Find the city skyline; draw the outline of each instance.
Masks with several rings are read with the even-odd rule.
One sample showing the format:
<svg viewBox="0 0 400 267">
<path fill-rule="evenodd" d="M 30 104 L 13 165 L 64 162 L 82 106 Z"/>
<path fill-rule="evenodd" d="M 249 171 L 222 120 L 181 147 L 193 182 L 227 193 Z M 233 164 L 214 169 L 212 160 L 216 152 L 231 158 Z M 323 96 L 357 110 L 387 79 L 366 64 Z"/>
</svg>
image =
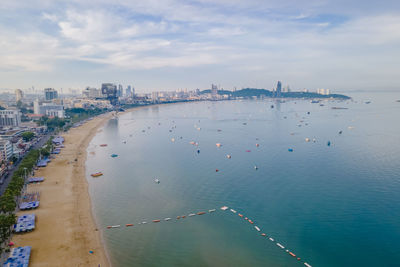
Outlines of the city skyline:
<svg viewBox="0 0 400 267">
<path fill-rule="evenodd" d="M 164 90 L 208 88 L 213 81 L 230 90 L 235 87 L 274 88 L 277 80 L 283 80 L 294 88 L 331 88 L 335 91 L 369 89 L 397 89 L 400 84 L 397 78 L 397 70 L 400 66 L 397 59 L 400 55 L 400 31 L 399 2 L 387 1 L 378 7 L 375 2 L 355 1 L 344 4 L 337 1 L 245 1 L 183 1 L 172 0 L 167 2 L 149 1 L 129 1 L 116 5 L 101 1 L 59 1 L 55 4 L 42 0 L 17 2 L 5 0 L 0 3 L 0 30 L 3 36 L 0 45 L 0 88 L 7 89 L 47 88 L 82 89 L 88 86 L 98 87 L 102 80 L 124 85 L 132 84 L 138 92 L 148 93 L 155 90 Z"/>
</svg>

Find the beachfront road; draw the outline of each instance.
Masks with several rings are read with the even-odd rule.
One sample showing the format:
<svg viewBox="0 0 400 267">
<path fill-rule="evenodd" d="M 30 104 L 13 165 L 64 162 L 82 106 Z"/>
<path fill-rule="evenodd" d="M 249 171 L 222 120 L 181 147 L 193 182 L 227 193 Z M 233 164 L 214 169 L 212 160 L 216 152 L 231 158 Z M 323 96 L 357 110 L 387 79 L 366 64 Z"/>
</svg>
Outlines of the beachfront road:
<svg viewBox="0 0 400 267">
<path fill-rule="evenodd" d="M 0 186 L 0 195 L 4 195 L 3 194 L 9 183 L 14 172 L 18 167 L 20 164 L 22 157 L 21 159 L 17 161 L 15 165 L 13 166 L 11 170 L 9 170 L 7 175 L 2 178 L 4 182 Z M 52 134 L 53 133 L 48 133 L 45 135 L 41 136 L 40 140 L 29 149 L 37 149 L 42 147 L 48 140 Z"/>
</svg>

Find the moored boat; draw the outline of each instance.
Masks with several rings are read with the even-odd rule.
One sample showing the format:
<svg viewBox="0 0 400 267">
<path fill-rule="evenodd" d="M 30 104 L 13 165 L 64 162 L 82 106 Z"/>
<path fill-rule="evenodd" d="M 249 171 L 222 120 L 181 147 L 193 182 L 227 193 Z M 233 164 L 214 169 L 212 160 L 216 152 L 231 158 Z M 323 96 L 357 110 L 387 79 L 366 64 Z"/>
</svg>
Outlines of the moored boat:
<svg viewBox="0 0 400 267">
<path fill-rule="evenodd" d="M 98 177 L 103 175 L 103 173 L 102 172 L 99 172 L 91 174 L 92 177 Z"/>
</svg>

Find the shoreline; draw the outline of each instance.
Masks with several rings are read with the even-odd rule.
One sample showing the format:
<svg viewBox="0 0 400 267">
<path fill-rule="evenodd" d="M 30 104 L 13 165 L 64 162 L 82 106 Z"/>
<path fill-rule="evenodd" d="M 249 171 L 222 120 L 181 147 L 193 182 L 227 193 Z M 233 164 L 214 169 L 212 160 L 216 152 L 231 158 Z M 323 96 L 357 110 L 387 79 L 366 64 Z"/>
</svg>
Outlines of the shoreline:
<svg viewBox="0 0 400 267">
<path fill-rule="evenodd" d="M 37 209 L 17 212 L 17 216 L 36 213 L 36 229 L 30 233 L 13 235 L 12 240 L 16 246 L 32 246 L 32 251 L 29 266 L 111 266 L 102 237 L 102 233 L 97 226 L 89 192 L 89 186 L 86 176 L 86 164 L 87 148 L 90 142 L 107 120 L 112 117 L 111 113 L 100 115 L 76 128 L 72 128 L 66 133 L 61 134 L 65 139 L 64 148 L 49 165 L 36 171 L 35 176 L 45 176 L 45 181 L 39 184 L 29 184 L 26 191 L 40 191 L 40 205 Z M 94 251 L 93 255 L 88 251 Z"/>
</svg>

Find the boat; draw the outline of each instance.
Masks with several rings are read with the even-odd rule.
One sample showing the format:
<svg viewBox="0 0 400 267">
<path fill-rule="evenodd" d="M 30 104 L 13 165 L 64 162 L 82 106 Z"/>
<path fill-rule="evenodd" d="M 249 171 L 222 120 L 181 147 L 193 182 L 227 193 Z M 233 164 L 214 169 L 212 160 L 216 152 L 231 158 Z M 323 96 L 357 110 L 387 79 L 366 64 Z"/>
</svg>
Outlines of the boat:
<svg viewBox="0 0 400 267">
<path fill-rule="evenodd" d="M 154 181 L 155 181 L 155 183 L 159 184 L 160 182 L 160 180 L 156 178 Z"/>
<path fill-rule="evenodd" d="M 112 225 L 114 226 L 110 226 L 109 228 L 120 228 L 121 225 Z"/>
<path fill-rule="evenodd" d="M 253 167 L 255 168 L 253 169 L 258 170 L 258 167 L 256 166 Z"/>
<path fill-rule="evenodd" d="M 231 155 L 227 154 L 229 155 L 225 156 L 229 159 L 231 158 Z"/>
<path fill-rule="evenodd" d="M 173 138 L 170 139 L 172 140 L 170 141 L 175 142 L 175 139 Z"/>
<path fill-rule="evenodd" d="M 167 221 L 171 220 L 171 218 L 166 218 L 163 220 Z"/>
<path fill-rule="evenodd" d="M 180 216 L 177 216 L 177 219 L 180 219 Z"/>
<path fill-rule="evenodd" d="M 224 211 L 228 209 L 228 207 L 226 206 L 222 206 L 224 207 L 219 208 Z"/>
<path fill-rule="evenodd" d="M 187 216 L 190 217 L 197 215 L 193 213 L 192 213 Z"/>
<path fill-rule="evenodd" d="M 205 214 L 205 212 L 198 212 L 197 215 L 201 215 Z"/>
<path fill-rule="evenodd" d="M 210 214 L 211 212 L 215 212 L 217 210 L 213 209 L 211 209 L 209 210 Z"/>
<path fill-rule="evenodd" d="M 103 175 L 103 173 L 102 172 L 99 172 L 91 174 L 92 177 L 98 177 Z"/>
<path fill-rule="evenodd" d="M 276 243 L 276 245 L 283 249 L 286 248 L 284 246 L 279 243 Z"/>
<path fill-rule="evenodd" d="M 233 209 L 230 209 L 231 212 L 236 213 L 237 211 Z"/>
<path fill-rule="evenodd" d="M 108 145 L 106 144 L 100 144 L 100 147 L 106 147 Z"/>
<path fill-rule="evenodd" d="M 259 147 L 259 144 L 257 142 L 256 147 Z"/>
<path fill-rule="evenodd" d="M 158 218 L 157 220 L 153 220 L 154 223 L 160 222 L 160 220 Z"/>
<path fill-rule="evenodd" d="M 219 169 L 216 169 L 216 172 L 219 172 Z"/>
<path fill-rule="evenodd" d="M 264 233 L 262 233 L 261 236 L 266 236 L 266 234 Z"/>
<path fill-rule="evenodd" d="M 255 229 L 260 232 L 261 231 L 259 227 L 258 226 L 254 226 Z"/>
<path fill-rule="evenodd" d="M 114 158 L 117 157 L 119 156 L 116 154 L 113 154 L 110 156 Z"/>
<path fill-rule="evenodd" d="M 238 216 L 242 218 L 243 218 L 243 215 L 239 213 Z"/>
<path fill-rule="evenodd" d="M 305 141 L 308 142 L 311 140 L 309 138 L 305 138 Z"/>
<path fill-rule="evenodd" d="M 246 150 L 246 152 L 251 152 L 251 150 Z"/>
<path fill-rule="evenodd" d="M 251 224 L 255 224 L 254 223 L 252 220 L 248 219 L 248 220 Z"/>
<path fill-rule="evenodd" d="M 330 146 L 331 144 L 331 142 L 329 140 L 327 143 L 327 146 Z"/>
<path fill-rule="evenodd" d="M 294 151 L 291 147 L 290 149 L 289 147 L 288 152 L 293 152 Z"/>
<path fill-rule="evenodd" d="M 312 267 L 312 266 L 305 262 L 304 265 L 308 267 Z"/>
<path fill-rule="evenodd" d="M 223 146 L 219 143 L 216 143 L 217 148 L 218 147 L 219 147 Z"/>
<path fill-rule="evenodd" d="M 126 228 L 127 227 L 133 226 L 133 224 L 126 224 Z"/>
<path fill-rule="evenodd" d="M 273 242 L 274 240 L 274 239 L 270 237 L 269 240 Z"/>
<path fill-rule="evenodd" d="M 294 257 L 296 257 L 296 255 L 294 253 L 290 252 L 289 253 L 290 255 Z"/>
<path fill-rule="evenodd" d="M 181 218 L 186 218 L 186 216 L 184 215 L 182 215 Z"/>
</svg>

